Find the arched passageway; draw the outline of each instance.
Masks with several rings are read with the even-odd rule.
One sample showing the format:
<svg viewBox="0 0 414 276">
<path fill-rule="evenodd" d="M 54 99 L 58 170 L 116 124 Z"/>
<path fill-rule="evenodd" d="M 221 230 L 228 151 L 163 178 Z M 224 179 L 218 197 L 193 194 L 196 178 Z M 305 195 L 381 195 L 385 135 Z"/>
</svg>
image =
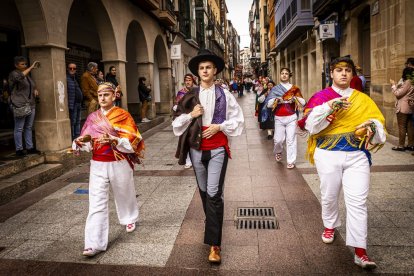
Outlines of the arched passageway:
<svg viewBox="0 0 414 276">
<path fill-rule="evenodd" d="M 136 21 L 132 21 L 129 25 L 126 38 L 126 64 L 125 64 L 127 95 L 128 109 L 131 114 L 138 115 L 140 110 L 140 104 L 137 90 L 139 77 L 145 77 L 148 85 L 150 83 L 151 77 L 148 73 L 149 69 L 148 55 L 147 40 L 140 24 Z"/>
</svg>

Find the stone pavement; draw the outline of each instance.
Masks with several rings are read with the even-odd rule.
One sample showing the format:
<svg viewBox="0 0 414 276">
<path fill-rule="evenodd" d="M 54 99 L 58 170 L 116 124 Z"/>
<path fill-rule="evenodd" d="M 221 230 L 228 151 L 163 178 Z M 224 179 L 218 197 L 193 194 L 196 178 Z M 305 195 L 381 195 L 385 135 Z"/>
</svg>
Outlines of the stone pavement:
<svg viewBox="0 0 414 276">
<path fill-rule="evenodd" d="M 254 95 L 248 94 L 240 100 L 246 119 L 246 128 L 242 136 L 231 139 L 232 158 L 229 162 L 225 185 L 225 219 L 223 235 L 223 263 L 219 266 L 210 265 L 207 261 L 208 246 L 203 244 L 204 219 L 193 172 L 178 165 L 174 156 L 177 140 L 167 122 L 143 134 L 147 148 L 145 166 L 136 167 L 135 182 L 140 213 L 139 226 L 135 232 L 127 234 L 117 221 L 114 203 L 110 200 L 110 243 L 107 251 L 91 259 L 80 256 L 83 246 L 83 230 L 88 208 L 87 187 L 89 165 L 85 164 L 35 190 L 16 201 L 0 207 L 0 275 L 85 275 L 95 273 L 106 275 L 114 274 L 169 275 L 217 274 L 252 275 L 358 274 L 365 272 L 352 263 L 353 257 L 340 235 L 331 246 L 321 243 L 320 235 L 323 228 L 320 213 L 318 178 L 315 169 L 304 160 L 305 139 L 300 137 L 297 169 L 287 170 L 285 161 L 277 164 L 272 155 L 273 142 L 266 140 L 266 134 L 258 129 L 256 119 L 253 115 Z M 414 273 L 413 180 L 414 157 L 407 153 L 394 152 L 390 150 L 391 144 L 387 144 L 373 159 L 372 183 L 369 198 L 369 253 L 379 266 L 373 273 Z M 280 227 L 276 230 L 264 229 L 238 230 L 235 225 L 235 216 L 237 207 L 273 207 Z M 345 228 L 341 227 L 340 232 L 343 237 Z M 343 203 L 341 216 L 344 218 Z"/>
</svg>

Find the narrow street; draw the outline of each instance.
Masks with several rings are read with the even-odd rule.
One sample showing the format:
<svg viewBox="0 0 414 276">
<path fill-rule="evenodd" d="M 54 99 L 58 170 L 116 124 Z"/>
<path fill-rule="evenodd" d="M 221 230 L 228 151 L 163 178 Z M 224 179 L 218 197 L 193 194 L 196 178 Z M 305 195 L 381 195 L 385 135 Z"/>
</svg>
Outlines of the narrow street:
<svg viewBox="0 0 414 276">
<path fill-rule="evenodd" d="M 88 164 L 84 164 L 18 199 L 0 207 L 0 275 L 90 275 L 94 274 L 183 275 L 204 274 L 213 275 L 290 275 L 333 274 L 338 275 L 364 273 L 362 269 L 353 264 L 353 253 L 345 246 L 345 224 L 340 229 L 340 234 L 330 246 L 322 243 L 320 236 L 323 229 L 319 199 L 319 181 L 315 168 L 304 159 L 306 137 L 299 137 L 297 169 L 286 170 L 286 159 L 277 164 L 272 153 L 273 141 L 266 140 L 266 133 L 259 130 L 254 112 L 255 93 L 247 93 L 239 101 L 245 114 L 245 130 L 242 135 L 231 140 L 232 158 L 229 162 L 225 184 L 225 220 L 223 232 L 222 264 L 218 266 L 210 265 L 207 260 L 208 246 L 203 244 L 204 217 L 193 171 L 183 169 L 174 157 L 178 139 L 174 136 L 169 121 L 145 133 L 146 153 L 144 165 L 136 168 L 135 183 L 140 213 L 139 223 L 136 232 L 126 234 L 124 226 L 118 224 L 114 203 L 112 197 L 110 203 L 110 242 L 107 250 L 93 258 L 82 257 L 85 221 L 88 209 Z M 409 153 L 391 151 L 392 144 L 388 143 L 378 153 L 374 154 L 368 208 L 369 216 L 368 239 L 368 251 L 379 266 L 373 273 L 414 273 L 414 157 Z M 279 229 L 236 229 L 237 208 L 262 207 L 273 208 Z M 342 223 L 346 222 L 342 199 Z M 37 202 L 32 204 L 33 198 L 38 198 Z M 23 210 L 16 214 L 14 210 Z"/>
</svg>

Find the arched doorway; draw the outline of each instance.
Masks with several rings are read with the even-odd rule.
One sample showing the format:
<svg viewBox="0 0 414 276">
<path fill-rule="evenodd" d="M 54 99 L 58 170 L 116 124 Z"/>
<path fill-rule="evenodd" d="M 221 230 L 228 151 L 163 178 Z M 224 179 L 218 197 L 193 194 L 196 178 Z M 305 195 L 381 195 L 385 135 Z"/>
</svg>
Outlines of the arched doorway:
<svg viewBox="0 0 414 276">
<path fill-rule="evenodd" d="M 148 74 L 151 72 L 150 67 L 153 65 L 149 64 L 147 43 L 145 35 L 141 26 L 137 21 L 132 21 L 129 25 L 126 38 L 126 63 L 125 67 L 126 75 L 126 87 L 128 91 L 127 95 L 128 109 L 133 116 L 139 117 L 141 105 L 139 101 L 138 92 L 137 90 L 139 77 L 145 77 L 147 80 L 146 85 L 150 84 L 152 75 Z"/>
<path fill-rule="evenodd" d="M 361 12 L 358 18 L 358 26 L 359 40 L 358 38 L 359 43 L 358 48 L 359 46 L 359 65 L 362 69 L 362 72 L 366 79 L 365 91 L 364 92 L 368 94 L 370 93 L 371 73 L 371 52 L 370 37 L 371 33 L 370 26 L 370 6 L 366 6 Z"/>
<path fill-rule="evenodd" d="M 167 52 L 167 48 L 161 36 L 157 36 L 154 47 L 154 66 L 153 70 L 154 76 L 154 94 L 156 109 L 156 114 L 169 114 L 172 105 L 172 101 L 171 103 L 173 92 L 171 88 L 171 67 Z"/>
<path fill-rule="evenodd" d="M 65 53 L 66 64 L 71 63 L 75 63 L 77 66 L 77 76 L 80 80 L 80 77 L 87 67 L 88 62 L 97 62 L 101 70 L 103 70 L 103 64 L 101 63 L 102 57 L 102 51 L 97 28 L 88 6 L 85 1 L 79 0 L 75 0 L 72 5 L 69 15 L 67 27 L 67 47 L 70 49 Z"/>
<path fill-rule="evenodd" d="M 12 131 L 14 122 L 12 114 L 7 103 L 10 91 L 8 91 L 7 85 L 3 85 L 3 80 L 7 80 L 9 74 L 14 68 L 14 64 L 13 57 L 19 55 L 27 56 L 26 49 L 21 47 L 24 43 L 24 34 L 22 28 L 20 16 L 14 0 L 4 0 L 1 5 L 0 14 L 0 82 L 1 80 L 0 89 L 0 128 L 3 133 L 9 132 L 12 136 L 11 130 Z M 9 144 L 8 141 L 4 141 L 0 145 Z M 14 139 L 6 139 L 11 141 Z"/>
</svg>

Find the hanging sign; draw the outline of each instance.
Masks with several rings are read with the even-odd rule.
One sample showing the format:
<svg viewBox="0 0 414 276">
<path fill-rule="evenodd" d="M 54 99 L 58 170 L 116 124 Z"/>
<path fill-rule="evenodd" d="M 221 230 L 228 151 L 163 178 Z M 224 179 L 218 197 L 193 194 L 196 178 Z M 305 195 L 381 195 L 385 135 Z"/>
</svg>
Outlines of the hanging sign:
<svg viewBox="0 0 414 276">
<path fill-rule="evenodd" d="M 172 45 L 171 48 L 171 59 L 173 60 L 177 60 L 181 59 L 181 44 L 176 44 L 178 45 Z"/>
<path fill-rule="evenodd" d="M 319 29 L 320 39 L 335 38 L 335 24 L 333 23 L 329 23 L 327 24 L 320 24 Z"/>
</svg>

